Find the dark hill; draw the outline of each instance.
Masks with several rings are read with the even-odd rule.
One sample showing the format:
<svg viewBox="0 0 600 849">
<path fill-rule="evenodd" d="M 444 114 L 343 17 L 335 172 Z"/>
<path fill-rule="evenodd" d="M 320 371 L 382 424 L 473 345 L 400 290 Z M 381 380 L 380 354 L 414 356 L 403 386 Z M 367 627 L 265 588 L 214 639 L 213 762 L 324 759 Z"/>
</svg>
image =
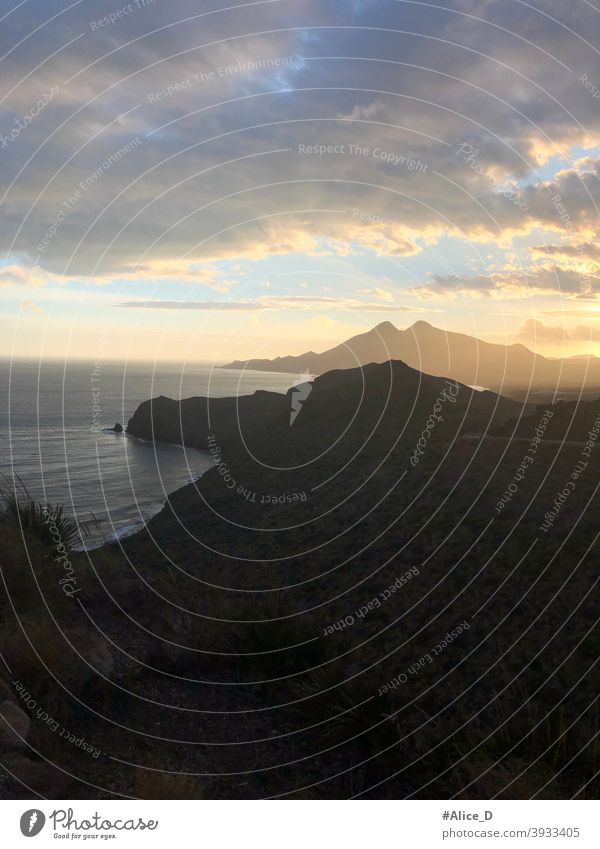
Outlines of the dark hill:
<svg viewBox="0 0 600 849">
<path fill-rule="evenodd" d="M 600 439 L 600 398 L 592 401 L 583 400 L 577 401 L 568 401 L 560 400 L 553 404 L 538 405 L 534 411 L 517 419 L 511 419 L 491 430 L 491 435 L 499 436 L 525 438 L 531 439 L 540 425 L 542 418 L 548 419 L 544 429 L 544 439 L 559 441 L 575 441 L 586 442 L 590 440 L 594 442 Z"/>
<path fill-rule="evenodd" d="M 332 453 L 365 448 L 371 438 L 387 444 L 420 432 L 431 413 L 437 398 L 442 396 L 455 382 L 423 374 L 401 362 L 389 361 L 382 364 L 371 363 L 363 368 L 330 371 L 307 383 L 306 396 L 291 427 L 290 414 L 297 389 L 291 388 L 287 394 L 259 391 L 249 396 L 218 398 L 197 397 L 176 401 L 162 396 L 140 405 L 128 423 L 127 432 L 141 438 L 184 444 L 189 447 L 206 448 L 208 435 L 212 434 L 222 446 L 259 456 L 270 455 L 308 463 L 325 449 L 330 461 Z M 478 430 L 491 424 L 498 425 L 522 412 L 523 405 L 488 392 L 480 392 L 456 383 L 456 398 L 441 400 L 444 407 L 443 422 L 436 422 L 437 429 Z"/>
</svg>

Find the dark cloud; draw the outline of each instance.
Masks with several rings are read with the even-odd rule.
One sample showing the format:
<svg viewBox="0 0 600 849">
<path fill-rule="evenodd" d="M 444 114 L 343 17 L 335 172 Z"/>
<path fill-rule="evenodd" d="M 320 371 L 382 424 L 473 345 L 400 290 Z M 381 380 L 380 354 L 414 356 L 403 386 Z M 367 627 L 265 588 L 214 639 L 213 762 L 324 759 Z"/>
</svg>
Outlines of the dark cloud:
<svg viewBox="0 0 600 849">
<path fill-rule="evenodd" d="M 479 239 L 551 226 L 577 241 L 589 241 L 598 231 L 600 163 L 592 159 L 549 180 L 541 172 L 547 158 L 574 145 L 600 140 L 600 109 L 592 90 L 580 78 L 600 86 L 600 59 L 589 45 L 600 37 L 600 14 L 588 4 L 544 0 L 540 8 L 497 0 L 457 0 L 445 9 L 423 4 L 377 2 L 340 4 L 303 0 L 257 3 L 219 12 L 216 1 L 199 7 L 190 0 L 74 5 L 44 0 L 8 16 L 0 29 L 0 46 L 7 55 L 2 64 L 0 140 L 22 125 L 40 98 L 55 85 L 59 93 L 0 151 L 3 222 L 0 247 L 13 256 L 57 274 L 101 275 L 126 274 L 140 264 L 264 256 L 270 253 L 348 251 L 348 245 L 400 257 L 416 252 L 418 235 L 450 233 Z M 462 288 L 482 293 L 501 290 L 502 280 L 465 280 Z M 312 155 L 299 153 L 299 145 L 343 147 L 343 152 Z M 557 284 L 560 291 L 579 292 L 566 277 Z M 351 212 L 357 208 L 375 217 L 356 221 Z M 435 278 L 429 292 L 451 290 Z M 472 158 L 457 153 L 464 142 L 471 146 Z M 418 160 L 424 167 L 417 171 L 405 163 Z M 119 153 L 138 139 L 130 153 Z"/>
<path fill-rule="evenodd" d="M 600 246 L 590 243 L 581 243 L 572 245 L 565 244 L 561 245 L 532 246 L 532 252 L 540 254 L 570 258 L 589 258 L 595 260 L 600 259 Z"/>
<path fill-rule="evenodd" d="M 431 298 L 480 297 L 526 297 L 537 294 L 549 294 L 579 297 L 594 297 L 598 287 L 598 279 L 556 266 L 549 267 L 535 267 L 526 273 L 508 272 L 500 272 L 487 275 L 462 276 L 454 275 L 431 275 L 429 280 L 420 287 L 415 287 L 408 290 L 414 297 Z"/>
</svg>

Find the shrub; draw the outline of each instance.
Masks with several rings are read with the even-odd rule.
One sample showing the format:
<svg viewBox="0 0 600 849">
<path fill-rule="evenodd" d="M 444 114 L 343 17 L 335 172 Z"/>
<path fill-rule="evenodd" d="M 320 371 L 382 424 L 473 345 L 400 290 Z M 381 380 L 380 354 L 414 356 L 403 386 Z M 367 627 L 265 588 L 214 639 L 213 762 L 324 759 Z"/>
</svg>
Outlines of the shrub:
<svg viewBox="0 0 600 849">
<path fill-rule="evenodd" d="M 64 512 L 63 504 L 42 504 L 34 499 L 21 479 L 17 477 L 13 479 L 3 475 L 0 485 L 0 519 L 6 523 L 18 527 L 22 533 L 33 537 L 42 542 L 44 546 L 50 548 L 62 544 L 67 550 L 80 540 L 79 528 L 74 519 Z"/>
</svg>

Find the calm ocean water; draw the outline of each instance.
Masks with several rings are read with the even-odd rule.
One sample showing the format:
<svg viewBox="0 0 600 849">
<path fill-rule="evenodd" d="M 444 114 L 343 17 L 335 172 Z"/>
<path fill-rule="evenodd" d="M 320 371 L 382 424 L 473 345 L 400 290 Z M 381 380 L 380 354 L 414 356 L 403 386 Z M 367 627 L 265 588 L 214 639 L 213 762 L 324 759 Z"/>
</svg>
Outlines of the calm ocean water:
<svg viewBox="0 0 600 849">
<path fill-rule="evenodd" d="M 211 466 L 207 453 L 172 445 L 155 445 L 132 437 L 103 430 L 119 422 L 125 426 L 140 402 L 163 394 L 176 399 L 198 395 L 220 397 L 251 393 L 258 389 L 284 392 L 294 383 L 295 375 L 254 372 L 223 371 L 200 365 L 158 364 L 105 362 L 98 368 L 90 362 L 55 362 L 0 361 L 0 472 L 8 476 L 18 475 L 34 497 L 51 503 L 60 502 L 78 521 L 83 545 L 88 548 L 115 537 L 136 531 L 164 505 L 167 495 L 196 478 Z M 93 405 L 101 407 L 94 417 Z"/>
</svg>

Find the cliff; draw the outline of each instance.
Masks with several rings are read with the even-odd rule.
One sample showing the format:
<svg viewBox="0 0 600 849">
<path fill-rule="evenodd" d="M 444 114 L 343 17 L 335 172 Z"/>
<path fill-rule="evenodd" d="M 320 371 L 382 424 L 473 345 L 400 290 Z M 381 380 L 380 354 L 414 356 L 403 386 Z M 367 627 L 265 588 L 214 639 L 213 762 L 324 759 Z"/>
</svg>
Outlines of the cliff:
<svg viewBox="0 0 600 849">
<path fill-rule="evenodd" d="M 275 419 L 284 417 L 290 405 L 284 394 L 259 390 L 252 395 L 220 398 L 193 397 L 179 401 L 163 396 L 143 402 L 128 421 L 127 433 L 142 439 L 181 444 L 187 447 L 206 448 L 208 435 L 216 433 L 227 442 L 238 439 L 240 433 L 249 433 Z"/>
</svg>

